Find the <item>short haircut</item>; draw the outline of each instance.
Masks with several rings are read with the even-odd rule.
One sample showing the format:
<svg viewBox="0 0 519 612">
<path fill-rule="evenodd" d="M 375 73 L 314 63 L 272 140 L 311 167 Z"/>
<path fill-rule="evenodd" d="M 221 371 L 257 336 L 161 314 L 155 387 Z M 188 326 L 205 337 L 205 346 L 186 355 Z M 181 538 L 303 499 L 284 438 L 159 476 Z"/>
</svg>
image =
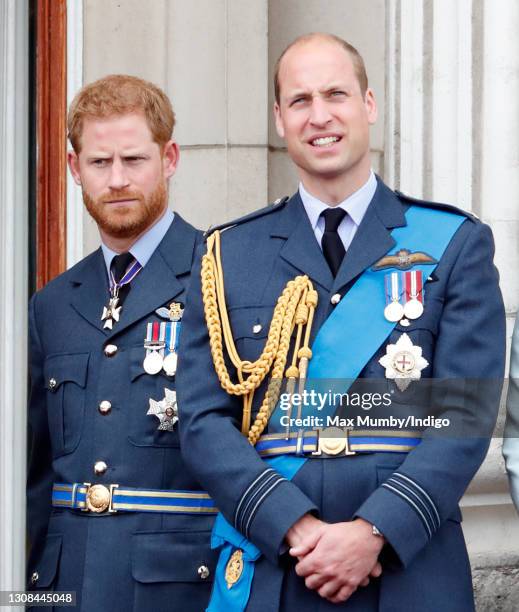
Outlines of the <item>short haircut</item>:
<svg viewBox="0 0 519 612">
<path fill-rule="evenodd" d="M 274 89 L 275 99 L 278 104 L 280 103 L 280 92 L 279 73 L 282 60 L 288 51 L 293 47 L 310 41 L 316 39 L 323 39 L 339 45 L 348 53 L 352 61 L 353 65 L 361 90 L 363 97 L 368 89 L 368 79 L 363 58 L 354 46 L 343 39 L 333 34 L 315 32 L 299 36 L 286 47 L 276 62 L 274 70 Z"/>
<path fill-rule="evenodd" d="M 133 76 L 127 75 L 114 74 L 102 78 L 82 88 L 75 97 L 70 106 L 67 123 L 69 139 L 75 152 L 79 153 L 81 149 L 81 137 L 83 129 L 83 123 L 86 118 L 94 119 L 115 117 L 134 112 L 139 112 L 143 114 L 151 132 L 154 141 L 162 147 L 171 139 L 175 122 L 175 115 L 170 101 L 166 94 L 158 87 L 152 83 Z"/>
</svg>

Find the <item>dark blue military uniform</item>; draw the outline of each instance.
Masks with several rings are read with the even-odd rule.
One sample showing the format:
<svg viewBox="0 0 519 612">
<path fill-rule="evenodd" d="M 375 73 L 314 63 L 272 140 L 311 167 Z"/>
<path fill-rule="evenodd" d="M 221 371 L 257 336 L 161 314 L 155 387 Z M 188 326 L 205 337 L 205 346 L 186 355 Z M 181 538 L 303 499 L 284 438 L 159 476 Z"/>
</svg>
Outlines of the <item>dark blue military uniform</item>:
<svg viewBox="0 0 519 612">
<path fill-rule="evenodd" d="M 158 430 L 159 420 L 148 413 L 149 399 L 162 400 L 166 389 L 175 389 L 175 378 L 162 372 L 152 377 L 144 372 L 146 322 L 163 320 L 154 311 L 173 302 L 184 304 L 195 247 L 202 240 L 199 232 L 176 215 L 167 233 L 141 272 L 133 281 L 119 320 L 112 330 L 104 329 L 100 317 L 108 298 L 107 274 L 101 248 L 37 292 L 30 305 L 30 359 L 32 390 L 29 408 L 29 422 L 32 439 L 28 487 L 28 525 L 31 548 L 28 569 L 32 588 L 76 591 L 79 610 L 169 610 L 201 612 L 208 600 L 216 556 L 208 547 L 213 516 L 153 512 L 99 513 L 51 507 L 52 483 L 88 483 L 161 490 L 198 490 L 198 486 L 180 457 L 178 425 L 171 431 Z M 101 460 L 107 465 L 104 474 L 94 474 L 94 465 Z"/>
<path fill-rule="evenodd" d="M 301 274 L 308 274 L 320 296 L 313 329 L 314 336 L 338 303 L 335 295 L 345 296 L 359 275 L 387 254 L 395 244 L 390 231 L 406 225 L 405 212 L 411 206 L 439 207 L 467 216 L 449 243 L 426 286 L 424 315 L 404 326 L 399 324 L 366 364 L 359 378 L 381 379 L 407 413 L 412 414 L 418 399 L 413 382 L 408 390 L 400 392 L 379 363 L 388 343 L 394 343 L 405 333 L 421 349 L 428 364 L 421 377 L 438 379 L 491 380 L 484 393 L 473 395 L 465 405 L 445 404 L 444 411 L 454 417 L 462 412 L 481 435 L 432 436 L 408 454 L 378 452 L 326 460 L 311 456 L 291 481 L 276 478 L 240 432 L 242 401 L 221 389 L 211 358 L 201 296 L 198 264 L 194 269 L 182 339 L 183 365 L 178 381 L 183 456 L 226 518 L 264 553 L 257 563 L 247 611 L 376 610 L 406 612 L 460 612 L 474 609 L 470 569 L 460 523 L 459 501 L 487 452 L 489 435 L 496 417 L 504 365 L 505 319 L 497 272 L 492 262 L 494 247 L 490 229 L 471 215 L 447 206 L 417 201 L 392 191 L 379 180 L 377 190 L 338 272 L 334 279 L 313 233 L 299 195 L 240 220 L 220 235 L 227 308 L 240 359 L 255 361 L 263 349 L 276 301 L 288 281 Z M 285 556 L 284 538 L 288 529 L 308 511 L 328 522 L 348 521 L 358 515 L 377 526 L 389 542 L 382 554 L 383 577 L 357 590 L 345 604 L 333 605 L 305 587 L 303 580 L 294 574 L 294 561 Z M 369 309 L 370 303 L 362 303 L 358 308 Z"/>
</svg>

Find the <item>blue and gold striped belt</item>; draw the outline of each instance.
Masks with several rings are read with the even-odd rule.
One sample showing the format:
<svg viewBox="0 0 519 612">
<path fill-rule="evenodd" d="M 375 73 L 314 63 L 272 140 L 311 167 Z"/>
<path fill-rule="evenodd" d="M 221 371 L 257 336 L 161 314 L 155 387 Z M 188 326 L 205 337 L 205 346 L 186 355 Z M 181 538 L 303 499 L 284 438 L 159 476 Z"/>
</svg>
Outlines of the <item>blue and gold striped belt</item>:
<svg viewBox="0 0 519 612">
<path fill-rule="evenodd" d="M 312 430 L 300 430 L 296 432 L 291 432 L 287 435 L 282 433 L 262 435 L 255 447 L 261 457 L 270 457 L 289 454 L 308 457 L 327 458 L 354 455 L 360 453 L 385 452 L 409 452 L 421 442 L 421 435 L 420 431 L 384 430 L 362 430 L 334 427 Z"/>
<path fill-rule="evenodd" d="M 209 495 L 202 491 L 140 489 L 120 486 L 116 484 L 105 484 L 76 483 L 72 484 L 54 483 L 52 494 L 52 506 L 57 507 L 75 509 L 79 509 L 86 512 L 101 513 L 134 512 L 153 512 L 191 514 L 216 515 L 218 511 Z"/>
</svg>

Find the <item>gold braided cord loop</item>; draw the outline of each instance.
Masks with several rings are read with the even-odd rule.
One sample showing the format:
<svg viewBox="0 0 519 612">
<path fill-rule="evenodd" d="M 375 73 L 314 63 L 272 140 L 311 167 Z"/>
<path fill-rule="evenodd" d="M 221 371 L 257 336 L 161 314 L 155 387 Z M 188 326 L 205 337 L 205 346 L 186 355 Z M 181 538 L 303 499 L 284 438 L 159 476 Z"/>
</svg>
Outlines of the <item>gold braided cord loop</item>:
<svg viewBox="0 0 519 612">
<path fill-rule="evenodd" d="M 311 351 L 308 345 L 315 308 L 317 304 L 317 293 L 307 276 L 299 276 L 288 282 L 276 304 L 264 349 L 258 359 L 253 362 L 241 360 L 235 346 L 227 311 L 220 248 L 220 233 L 216 230 L 207 240 L 207 251 L 202 260 L 201 279 L 205 318 L 208 330 L 213 363 L 222 388 L 228 393 L 243 397 L 242 433 L 247 436 L 251 444 L 255 444 L 264 430 L 279 398 L 283 376 L 289 352 L 292 335 L 296 325 L 297 329 L 292 363 L 285 374 L 292 380 L 299 376 L 302 385 L 301 375 L 306 373 Z M 271 379 L 254 424 L 250 427 L 252 404 L 255 390 L 259 387 L 269 374 Z M 238 382 L 232 381 L 225 363 L 224 349 L 237 372 Z"/>
</svg>

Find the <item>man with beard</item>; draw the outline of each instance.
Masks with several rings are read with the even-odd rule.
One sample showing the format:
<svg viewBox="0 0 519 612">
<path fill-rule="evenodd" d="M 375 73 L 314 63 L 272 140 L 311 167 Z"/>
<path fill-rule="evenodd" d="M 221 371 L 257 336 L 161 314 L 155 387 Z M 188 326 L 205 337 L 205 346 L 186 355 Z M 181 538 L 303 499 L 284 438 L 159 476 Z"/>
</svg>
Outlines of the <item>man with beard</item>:
<svg viewBox="0 0 519 612">
<path fill-rule="evenodd" d="M 224 610 L 321 612 L 330 611 L 468 612 L 474 608 L 470 568 L 460 523 L 459 501 L 485 455 L 497 412 L 504 365 L 505 322 L 490 229 L 471 214 L 448 205 L 419 201 L 389 189 L 371 170 L 369 131 L 378 114 L 360 53 L 343 40 L 327 34 L 310 34 L 293 41 L 275 67 L 275 122 L 301 180 L 297 194 L 212 232 L 194 269 L 182 339 L 183 364 L 178 383 L 184 457 L 220 509 L 212 541 L 222 547 L 209 612 Z M 331 399 L 355 390 L 392 400 L 367 412 Z M 303 391 L 316 390 L 329 401 L 302 403 Z M 413 416 L 426 423 L 433 415 L 446 429 L 413 425 Z M 364 425 L 368 415 L 376 423 Z"/>
<path fill-rule="evenodd" d="M 215 511 L 211 501 L 186 469 L 180 455 L 175 385 L 178 343 L 192 258 L 201 234 L 168 207 L 168 182 L 178 165 L 179 147 L 172 138 L 175 117 L 169 99 L 157 86 L 134 77 L 113 74 L 83 88 L 72 102 L 67 122 L 72 151 L 68 153 L 68 165 L 76 183 L 81 186 L 85 207 L 98 225 L 102 246 L 33 296 L 30 306 L 30 354 L 31 394 L 29 413 L 31 448 L 28 482 L 29 588 L 76 592 L 79 610 L 176 610 L 200 612 L 208 600 L 214 565 L 209 538 Z"/>
</svg>

